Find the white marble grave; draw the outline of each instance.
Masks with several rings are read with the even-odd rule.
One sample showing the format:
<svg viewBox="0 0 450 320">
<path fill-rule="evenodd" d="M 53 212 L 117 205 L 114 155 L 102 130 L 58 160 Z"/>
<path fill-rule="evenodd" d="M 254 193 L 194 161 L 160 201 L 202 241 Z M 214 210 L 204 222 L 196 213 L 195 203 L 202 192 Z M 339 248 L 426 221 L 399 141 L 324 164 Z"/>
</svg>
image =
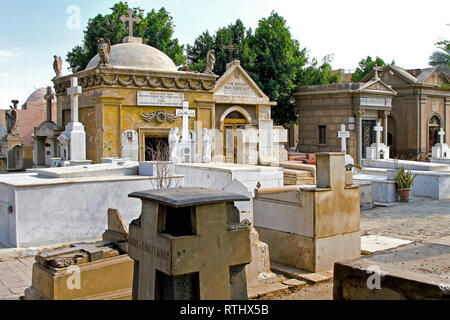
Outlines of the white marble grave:
<svg viewBox="0 0 450 320">
<path fill-rule="evenodd" d="M 154 188 L 156 177 L 142 176 L 138 175 L 138 162 L 120 162 L 108 164 L 59 168 L 41 169 L 29 173 L 0 175 L 0 246 L 15 248 L 47 245 L 87 240 L 100 238 L 107 225 L 106 214 L 109 208 L 116 208 L 122 213 L 124 220 L 128 223 L 137 218 L 141 210 L 141 201 L 127 197 L 130 193 L 142 190 L 150 190 Z M 173 176 L 176 186 L 183 186 L 184 177 L 180 175 Z"/>
<path fill-rule="evenodd" d="M 441 128 L 438 134 L 439 134 L 440 138 L 440 142 L 433 147 L 432 148 L 432 156 L 430 159 L 430 163 L 435 163 L 450 164 L 450 150 L 449 146 L 445 143 L 444 142 L 445 131 Z"/>
<path fill-rule="evenodd" d="M 82 87 L 78 85 L 78 78 L 74 77 L 71 80 L 71 86 L 67 90 L 67 94 L 70 98 L 71 106 L 71 121 L 66 126 L 66 130 L 58 138 L 60 145 L 60 154 L 63 161 L 86 161 L 86 136 L 83 124 L 79 122 L 78 113 L 78 97 L 82 92 Z"/>
<path fill-rule="evenodd" d="M 381 133 L 384 129 L 385 128 L 381 127 L 380 123 L 377 123 L 377 125 L 374 129 L 376 133 L 376 143 L 373 144 L 369 147 L 367 147 L 367 153 L 366 158 L 369 159 L 388 160 L 390 157 L 390 148 L 388 147 L 383 143 L 381 143 Z"/>
</svg>

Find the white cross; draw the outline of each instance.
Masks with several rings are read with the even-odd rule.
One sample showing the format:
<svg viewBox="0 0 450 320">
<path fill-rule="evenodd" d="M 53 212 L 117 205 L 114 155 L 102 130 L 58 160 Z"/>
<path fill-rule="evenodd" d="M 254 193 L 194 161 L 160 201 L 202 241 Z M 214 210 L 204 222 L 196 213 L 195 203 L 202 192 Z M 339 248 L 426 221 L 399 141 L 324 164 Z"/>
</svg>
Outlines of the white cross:
<svg viewBox="0 0 450 320">
<path fill-rule="evenodd" d="M 377 122 L 377 126 L 374 127 L 374 129 L 376 133 L 376 143 L 379 144 L 380 144 L 381 138 L 380 140 L 381 136 L 381 132 L 383 131 L 383 128 L 379 122 Z"/>
<path fill-rule="evenodd" d="M 182 140 L 186 141 L 187 140 L 189 139 L 189 118 L 195 117 L 196 113 L 194 110 L 189 110 L 189 102 L 184 100 L 183 105 L 183 109 L 177 109 L 176 112 L 176 116 L 178 117 L 182 117 Z"/>
<path fill-rule="evenodd" d="M 74 77 L 70 79 L 71 87 L 67 88 L 67 95 L 70 96 L 71 110 L 71 122 L 79 122 L 78 113 L 78 97 L 82 92 L 82 87 L 78 85 L 78 77 Z"/>
<path fill-rule="evenodd" d="M 440 137 L 440 144 L 443 145 L 444 143 L 444 137 L 445 133 L 443 129 L 444 128 L 440 128 L 440 132 L 439 130 L 438 134 Z"/>
<path fill-rule="evenodd" d="M 128 17 L 123 15 L 120 18 L 120 19 L 123 23 L 128 22 L 129 26 L 128 25 L 129 31 L 129 37 L 132 38 L 133 38 L 133 22 L 136 22 L 137 24 L 141 22 L 141 19 L 138 17 L 133 18 L 133 13 L 134 13 L 133 9 L 129 8 L 127 12 L 128 13 Z"/>
<path fill-rule="evenodd" d="M 346 145 L 346 141 L 349 137 L 350 139 L 350 134 L 347 130 L 346 132 L 346 128 L 345 124 L 342 124 L 341 127 L 341 131 L 338 131 L 338 137 L 341 138 L 341 152 L 345 153 L 346 154 L 347 152 Z"/>
</svg>

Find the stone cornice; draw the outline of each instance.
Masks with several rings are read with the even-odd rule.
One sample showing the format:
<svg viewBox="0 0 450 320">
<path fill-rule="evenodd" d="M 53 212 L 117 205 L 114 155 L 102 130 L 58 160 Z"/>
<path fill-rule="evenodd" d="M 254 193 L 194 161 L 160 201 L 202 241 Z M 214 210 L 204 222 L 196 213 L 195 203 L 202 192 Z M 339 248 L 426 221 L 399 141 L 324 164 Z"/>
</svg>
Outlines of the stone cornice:
<svg viewBox="0 0 450 320">
<path fill-rule="evenodd" d="M 60 95 L 65 94 L 66 90 L 70 85 L 70 78 L 74 77 L 78 77 L 79 81 L 79 85 L 86 89 L 98 87 L 112 87 L 161 89 L 179 91 L 194 91 L 213 92 L 216 82 L 217 76 L 205 74 L 189 72 L 165 72 L 148 70 L 121 68 L 114 68 L 98 67 L 98 68 L 86 70 L 67 76 L 57 77 L 53 79 L 56 94 Z"/>
</svg>

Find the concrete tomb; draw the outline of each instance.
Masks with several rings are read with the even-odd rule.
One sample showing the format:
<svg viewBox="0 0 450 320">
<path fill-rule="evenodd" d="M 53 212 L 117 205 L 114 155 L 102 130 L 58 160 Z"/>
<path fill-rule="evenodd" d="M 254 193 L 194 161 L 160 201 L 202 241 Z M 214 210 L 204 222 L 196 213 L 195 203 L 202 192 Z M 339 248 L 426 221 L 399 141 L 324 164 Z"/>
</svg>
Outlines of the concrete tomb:
<svg viewBox="0 0 450 320">
<path fill-rule="evenodd" d="M 450 280 L 448 274 L 448 268 L 450 264 L 450 246 L 432 243 L 425 243 L 417 242 L 394 249 L 380 252 L 351 261 L 337 262 L 334 268 L 334 284 L 333 288 L 335 300 L 430 300 L 441 299 L 446 300 L 450 298 Z"/>
<path fill-rule="evenodd" d="M 66 248 L 39 254 L 35 258 L 37 262 L 33 265 L 32 286 L 25 290 L 25 300 L 131 300 L 131 287 L 133 275 L 133 261 L 125 253 L 121 251 L 111 242 L 105 242 L 73 244 Z"/>
<path fill-rule="evenodd" d="M 253 287 L 258 285 L 271 283 L 276 281 L 276 275 L 272 273 L 270 267 L 269 249 L 266 243 L 259 240 L 259 236 L 253 225 L 253 203 L 254 191 L 259 184 L 264 188 L 277 188 L 283 186 L 283 173 L 281 168 L 260 166 L 218 163 L 208 164 L 178 164 L 176 167 L 176 173 L 185 175 L 185 187 L 199 187 L 215 189 L 221 189 L 225 191 L 236 193 L 249 197 L 251 201 L 245 201 L 235 202 L 235 206 L 239 211 L 240 217 L 240 221 L 249 220 L 252 224 L 250 232 L 252 251 L 252 262 L 246 268 L 248 286 Z"/>
<path fill-rule="evenodd" d="M 336 261 L 352 259 L 360 257 L 360 196 L 358 186 L 354 185 L 351 176 L 351 172 L 345 172 L 345 157 L 343 153 L 318 153 L 317 158 L 317 186 L 296 186 L 272 189 L 260 189 L 256 191 L 254 202 L 254 225 L 260 235 L 261 240 L 269 245 L 271 261 L 312 272 L 318 272 L 330 270 Z"/>
<path fill-rule="evenodd" d="M 102 214 L 110 208 L 116 208 L 120 210 L 127 224 L 136 218 L 136 213 L 140 207 L 140 201 L 129 198 L 128 194 L 134 191 L 155 188 L 157 184 L 158 176 L 139 175 L 139 163 L 122 161 L 114 163 L 84 166 L 38 169 L 26 173 L 16 174 L 0 175 L 0 244 L 6 247 L 25 247 L 81 241 L 99 238 L 103 233 L 106 223 L 106 216 Z M 170 176 L 173 186 L 182 186 L 184 182 L 184 177 L 180 175 Z"/>
<path fill-rule="evenodd" d="M 216 190 L 193 188 L 179 188 L 132 193 L 130 197 L 142 199 L 142 215 L 130 224 L 129 247 L 129 255 L 135 261 L 133 287 L 133 300 L 247 300 L 247 286 L 245 272 L 245 267 L 251 260 L 251 255 L 249 222 L 240 223 L 238 211 L 231 202 L 251 200 L 245 196 Z"/>
</svg>

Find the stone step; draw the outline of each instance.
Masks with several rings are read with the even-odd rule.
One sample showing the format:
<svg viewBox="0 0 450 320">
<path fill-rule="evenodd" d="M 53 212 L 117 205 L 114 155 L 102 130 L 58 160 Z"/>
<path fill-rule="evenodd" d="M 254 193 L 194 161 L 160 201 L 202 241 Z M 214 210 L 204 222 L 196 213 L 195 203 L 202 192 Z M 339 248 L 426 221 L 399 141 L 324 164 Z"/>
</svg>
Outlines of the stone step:
<svg viewBox="0 0 450 320">
<path fill-rule="evenodd" d="M 275 272 L 280 273 L 287 276 L 287 277 L 303 281 L 314 284 L 329 281 L 333 279 L 333 270 L 323 272 L 315 273 L 310 272 L 275 262 L 271 261 L 271 269 Z"/>
</svg>

